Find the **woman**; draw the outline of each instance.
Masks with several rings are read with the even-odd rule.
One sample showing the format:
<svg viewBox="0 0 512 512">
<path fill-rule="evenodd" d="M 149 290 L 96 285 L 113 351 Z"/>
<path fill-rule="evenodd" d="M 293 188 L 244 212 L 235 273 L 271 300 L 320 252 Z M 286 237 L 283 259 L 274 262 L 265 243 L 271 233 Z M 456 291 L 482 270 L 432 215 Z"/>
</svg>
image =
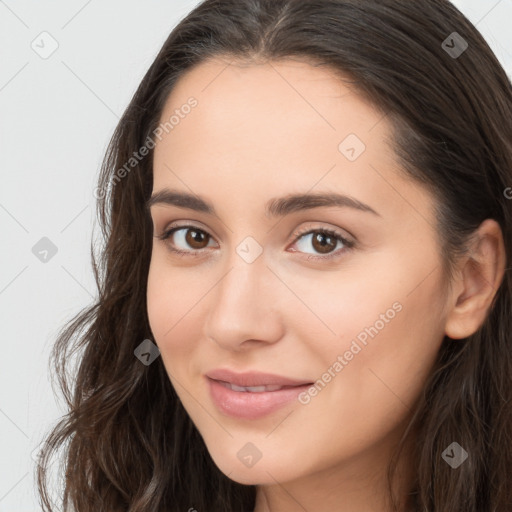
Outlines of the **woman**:
<svg viewBox="0 0 512 512">
<path fill-rule="evenodd" d="M 205 0 L 171 32 L 120 121 L 106 154 L 97 194 L 105 244 L 96 273 L 100 298 L 61 333 L 52 355 L 71 411 L 49 435 L 38 474 L 42 502 L 48 511 L 45 464 L 53 451 L 66 443 L 65 510 L 100 511 L 378 511 L 512 511 L 512 496 L 508 482 L 512 474 L 512 369 L 510 249 L 512 242 L 512 90 L 508 77 L 476 28 L 447 0 Z M 82 349 L 75 387 L 69 392 L 65 372 L 69 352 Z"/>
</svg>

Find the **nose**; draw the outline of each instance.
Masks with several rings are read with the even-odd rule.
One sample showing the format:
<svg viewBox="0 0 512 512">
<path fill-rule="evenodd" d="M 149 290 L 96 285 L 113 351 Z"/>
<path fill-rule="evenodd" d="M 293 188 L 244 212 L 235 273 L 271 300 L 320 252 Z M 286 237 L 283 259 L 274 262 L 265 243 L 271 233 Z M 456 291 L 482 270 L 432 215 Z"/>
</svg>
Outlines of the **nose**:
<svg viewBox="0 0 512 512">
<path fill-rule="evenodd" d="M 284 286 L 268 267 L 262 255 L 251 263 L 247 263 L 235 253 L 229 260 L 228 268 L 210 294 L 211 306 L 205 324 L 205 333 L 207 338 L 213 340 L 221 347 L 231 351 L 241 351 L 253 347 L 276 343 L 283 335 L 282 314 L 280 310 L 280 292 L 284 293 Z"/>
</svg>

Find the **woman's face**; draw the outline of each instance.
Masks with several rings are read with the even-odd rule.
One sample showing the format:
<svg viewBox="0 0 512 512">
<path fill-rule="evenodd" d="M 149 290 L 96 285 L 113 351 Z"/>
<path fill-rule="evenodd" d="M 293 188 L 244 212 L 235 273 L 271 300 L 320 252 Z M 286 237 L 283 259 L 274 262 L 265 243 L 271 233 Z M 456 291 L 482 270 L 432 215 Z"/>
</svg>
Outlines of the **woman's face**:
<svg viewBox="0 0 512 512">
<path fill-rule="evenodd" d="M 295 61 L 243 66 L 216 60 L 199 65 L 179 80 L 161 116 L 162 123 L 175 116 L 157 142 L 154 155 L 154 181 L 151 211 L 155 233 L 147 290 L 149 323 L 169 377 L 183 405 L 201 434 L 216 465 L 233 480 L 247 484 L 271 484 L 287 482 L 311 475 L 349 474 L 353 479 L 379 472 L 426 379 L 444 336 L 445 299 L 433 212 L 433 197 L 420 186 L 400 177 L 397 160 L 384 140 L 392 135 L 386 119 L 328 71 Z M 230 389 L 206 376 L 257 388 L 249 390 Z M 278 377 L 244 376 L 246 372 L 270 373 Z M 237 376 L 213 374 L 218 370 L 229 370 Z M 274 389 L 286 382 L 303 386 Z M 165 241 L 156 237 L 177 228 Z"/>
</svg>

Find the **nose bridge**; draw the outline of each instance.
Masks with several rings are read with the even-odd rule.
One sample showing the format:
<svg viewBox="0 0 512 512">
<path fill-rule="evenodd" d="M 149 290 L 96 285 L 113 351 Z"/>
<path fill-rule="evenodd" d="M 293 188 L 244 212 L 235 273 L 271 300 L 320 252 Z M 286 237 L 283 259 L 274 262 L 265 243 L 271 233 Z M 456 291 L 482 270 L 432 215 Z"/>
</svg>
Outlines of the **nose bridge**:
<svg viewBox="0 0 512 512">
<path fill-rule="evenodd" d="M 224 314 L 231 316 L 231 314 L 236 313 L 238 318 L 242 319 L 242 316 L 247 319 L 262 312 L 260 303 L 264 293 L 264 280 L 268 278 L 269 271 L 265 265 L 264 259 L 261 255 L 253 261 L 249 262 L 239 255 L 236 250 L 232 252 L 228 262 L 228 270 L 218 284 L 215 305 L 216 309 L 223 311 Z"/>
<path fill-rule="evenodd" d="M 245 236 L 238 244 L 231 248 L 225 262 L 227 270 L 218 286 L 218 301 L 227 306 L 236 305 L 248 307 L 252 302 L 257 309 L 258 307 L 256 297 L 261 297 L 262 292 L 267 288 L 265 284 L 269 277 L 270 272 L 266 265 L 266 259 L 263 251 L 263 247 L 256 239 L 251 236 Z"/>
<path fill-rule="evenodd" d="M 230 254 L 226 261 L 226 270 L 216 286 L 212 298 L 212 306 L 206 323 L 207 335 L 226 347 L 234 348 L 248 340 L 257 340 L 270 342 L 279 337 L 280 331 L 278 313 L 275 309 L 277 302 L 274 296 L 275 286 L 269 281 L 276 278 L 268 268 L 262 252 L 253 259 L 255 247 L 250 240 L 239 244 Z"/>
</svg>

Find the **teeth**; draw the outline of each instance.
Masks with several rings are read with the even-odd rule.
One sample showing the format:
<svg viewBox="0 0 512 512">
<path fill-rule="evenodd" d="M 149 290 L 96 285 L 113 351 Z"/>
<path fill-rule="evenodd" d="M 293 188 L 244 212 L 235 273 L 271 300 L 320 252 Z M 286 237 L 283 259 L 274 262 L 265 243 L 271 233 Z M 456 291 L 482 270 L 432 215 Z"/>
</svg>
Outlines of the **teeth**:
<svg viewBox="0 0 512 512">
<path fill-rule="evenodd" d="M 283 386 L 273 385 L 264 386 L 260 386 L 244 387 L 235 385 L 230 383 L 226 383 L 228 387 L 234 391 L 243 392 L 264 392 L 275 391 L 279 390 L 283 388 Z"/>
</svg>

